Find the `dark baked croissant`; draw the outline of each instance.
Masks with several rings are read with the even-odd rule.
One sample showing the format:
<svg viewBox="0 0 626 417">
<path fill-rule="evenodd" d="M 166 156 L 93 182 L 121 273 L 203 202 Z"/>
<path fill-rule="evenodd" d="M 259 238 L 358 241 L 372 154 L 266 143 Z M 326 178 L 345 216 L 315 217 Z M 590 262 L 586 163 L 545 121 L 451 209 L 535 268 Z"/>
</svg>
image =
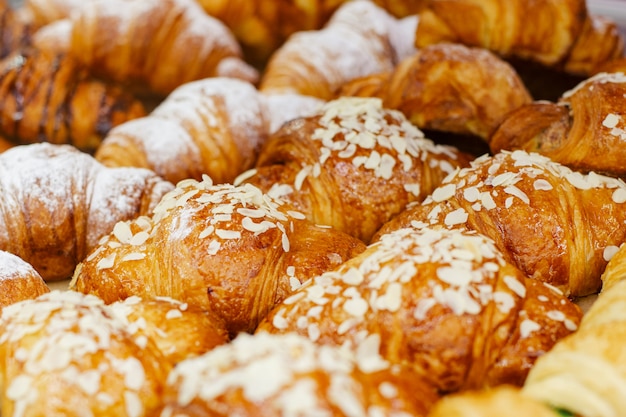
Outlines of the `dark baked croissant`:
<svg viewBox="0 0 626 417">
<path fill-rule="evenodd" d="M 342 86 L 337 95 L 341 95 L 382 98 L 384 107 L 400 110 L 413 123 L 421 129 L 440 131 L 477 136 L 486 141 L 509 113 L 523 105 L 531 103 L 532 98 L 516 71 L 511 65 L 486 49 L 468 47 L 461 44 L 439 43 L 424 47 L 402 61 L 389 74 L 377 74 L 356 79 Z"/>
<path fill-rule="evenodd" d="M 573 89 L 565 92 L 557 102 L 538 101 L 521 107 L 510 114 L 488 140 L 493 153 L 505 149 L 509 150 L 522 149 L 529 152 L 538 152 L 573 169 L 585 172 L 593 171 L 626 178 L 626 111 L 626 74 L 618 73 L 600 73 L 583 81 Z"/>
<path fill-rule="evenodd" d="M 101 237 L 109 233 L 117 221 L 130 219 L 150 212 L 164 194 L 173 188 L 172 184 L 163 180 L 151 171 L 137 168 L 106 168 L 89 155 L 69 145 L 57 145 L 43 143 L 13 147 L 0 154 L 0 187 L 2 191 L 0 225 L 0 249 L 17 255 L 33 266 L 46 281 L 59 280 L 70 278 L 75 267 L 98 242 Z"/>
<path fill-rule="evenodd" d="M 292 120 L 272 135 L 261 151 L 254 169 L 241 175 L 237 181 L 252 183 L 268 193 L 289 201 L 316 224 L 328 225 L 357 237 L 367 242 L 375 232 L 409 202 L 423 199 L 438 185 L 444 177 L 459 167 L 468 165 L 469 156 L 452 147 L 437 145 L 428 139 L 398 111 L 383 108 L 381 99 L 345 97 L 328 102 L 316 115 Z"/>
<path fill-rule="evenodd" d="M 357 239 L 333 229 L 314 225 L 290 206 L 261 192 L 258 188 L 248 184 L 236 187 L 229 184 L 214 185 L 208 176 L 202 182 L 188 180 L 178 183 L 177 188 L 161 200 L 152 217 L 143 216 L 131 221 L 117 223 L 114 228 L 76 269 L 70 288 L 100 296 L 107 304 L 135 295 L 145 298 L 165 296 L 202 308 L 223 321 L 230 334 L 253 330 L 269 310 L 310 277 L 335 267 L 364 249 L 364 244 Z"/>
<path fill-rule="evenodd" d="M 65 55 L 49 53 L 33 49 L 17 51 L 0 62 L 0 133 L 9 140 L 17 144 L 44 142 L 60 144 L 70 144 L 88 153 L 93 153 L 110 129 L 119 124 L 146 114 L 145 106 L 135 97 L 118 86 L 95 79 L 73 59 Z"/>
<path fill-rule="evenodd" d="M 380 229 L 379 234 L 410 225 L 434 225 L 450 228 L 466 228 L 475 230 L 493 239 L 506 258 L 529 276 L 556 286 L 569 296 L 576 297 L 597 293 L 601 286 L 600 277 L 614 248 L 626 240 L 626 184 L 621 180 L 592 172 L 586 175 L 574 171 L 539 154 L 519 151 L 503 151 L 493 156 L 484 156 L 473 161 L 471 167 L 462 169 L 450 176 L 421 204 L 414 204 Z"/>
<path fill-rule="evenodd" d="M 395 45 L 391 40 L 412 38 L 415 26 L 401 24 L 391 15 L 371 1 L 358 0 L 347 2 L 341 6 L 322 29 L 298 32 L 289 37 L 271 56 L 260 80 L 260 90 L 269 93 L 295 93 L 317 97 L 326 100 L 333 99 L 336 90 L 348 81 L 362 76 L 390 71 L 401 58 L 397 55 L 405 49 Z M 405 33 L 392 35 L 394 30 L 405 29 Z"/>
<path fill-rule="evenodd" d="M 211 415 L 215 416 L 268 417 L 314 415 L 333 417 L 356 416 L 403 416 L 426 417 L 428 411 L 437 398 L 436 392 L 418 376 L 409 370 L 396 368 L 384 361 L 377 352 L 364 349 L 358 356 L 350 355 L 335 347 L 317 345 L 305 338 L 293 334 L 281 335 L 260 334 L 254 335 L 240 334 L 233 342 L 216 348 L 205 355 L 182 362 L 170 373 L 164 396 L 164 406 L 160 415 L 174 417 Z"/>
<path fill-rule="evenodd" d="M 536 280 L 527 279 L 522 272 L 507 262 L 491 240 L 473 231 L 437 229 L 414 229 L 406 228 L 385 234 L 365 251 L 340 266 L 307 282 L 273 310 L 259 326 L 257 332 L 297 332 L 320 344 L 348 346 L 357 351 L 376 351 L 388 362 L 411 367 L 439 390 L 445 393 L 505 383 L 521 385 L 537 357 L 549 350 L 556 341 L 576 330 L 582 314 L 580 309 L 561 293 Z"/>
<path fill-rule="evenodd" d="M 1 412 L 3 416 L 40 416 L 88 414 L 102 416 L 121 416 L 136 417 L 151 416 L 160 404 L 162 390 L 170 368 L 153 342 L 147 338 L 142 346 L 135 342 L 123 322 L 114 318 L 98 298 L 68 291 L 54 291 L 32 300 L 21 301 L 4 308 L 0 320 L 0 344 Z"/>
<path fill-rule="evenodd" d="M 96 76 L 123 84 L 132 91 L 151 96 L 163 97 L 184 83 L 213 76 L 229 76 L 255 82 L 258 78 L 258 71 L 243 61 L 241 48 L 231 31 L 219 20 L 207 14 L 195 0 L 116 0 L 104 2 L 89 1 L 74 9 L 67 18 L 70 22 L 68 49 L 67 53 L 86 67 Z"/>
<path fill-rule="evenodd" d="M 38 296 L 51 291 L 41 276 L 31 265 L 19 257 L 11 253 L 0 250 L 0 310 L 5 307 L 19 301 L 37 298 Z"/>
</svg>

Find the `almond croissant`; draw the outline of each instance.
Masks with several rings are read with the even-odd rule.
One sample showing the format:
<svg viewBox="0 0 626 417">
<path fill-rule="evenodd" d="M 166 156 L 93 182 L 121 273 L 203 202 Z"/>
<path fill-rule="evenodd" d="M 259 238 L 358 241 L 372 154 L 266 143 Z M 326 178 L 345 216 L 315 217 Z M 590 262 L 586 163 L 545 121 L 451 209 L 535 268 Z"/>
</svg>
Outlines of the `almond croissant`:
<svg viewBox="0 0 626 417">
<path fill-rule="evenodd" d="M 62 54 L 55 54 L 32 49 L 17 51 L 0 62 L 0 133 L 13 143 L 20 144 L 47 142 L 58 144 L 70 144 L 88 153 L 93 153 L 111 128 L 132 119 L 146 115 L 146 110 L 142 102 L 119 86 L 94 79 L 87 71 L 72 58 Z"/>
<path fill-rule="evenodd" d="M 381 99 L 345 97 L 327 103 L 315 115 L 292 120 L 272 135 L 261 151 L 254 169 L 241 175 L 237 180 L 253 184 L 272 195 L 287 200 L 316 224 L 328 225 L 357 237 L 367 242 L 382 225 L 404 208 L 407 203 L 425 198 L 446 176 L 457 168 L 468 164 L 469 157 L 455 148 L 435 144 L 427 138 L 398 111 L 383 108 Z"/>
<path fill-rule="evenodd" d="M 513 67 L 501 58 L 485 49 L 468 47 L 461 44 L 441 43 L 427 46 L 401 61 L 391 73 L 358 78 L 343 85 L 337 94 L 347 96 L 378 97 L 382 99 L 384 107 L 400 110 L 410 121 L 421 129 L 448 132 L 459 134 L 474 135 L 486 141 L 509 113 L 523 105 L 531 103 L 532 97 Z"/>
<path fill-rule="evenodd" d="M 393 39 L 405 39 L 409 34 L 392 35 L 393 27 L 406 28 L 393 17 L 372 2 L 361 0 L 347 2 L 338 9 L 324 27 L 318 30 L 303 31 L 295 33 L 272 55 L 261 78 L 259 87 L 261 91 L 272 93 L 296 93 L 313 96 L 326 100 L 333 98 L 337 89 L 348 81 L 362 76 L 390 71 L 401 58 L 398 55 L 400 48 L 394 46 Z M 414 28 L 408 26 L 406 30 L 413 33 Z"/>
<path fill-rule="evenodd" d="M 30 264 L 14 254 L 0 250 L 0 310 L 5 307 L 19 301 L 37 298 L 40 295 L 50 292 L 50 288 L 46 284 L 42 277 Z"/>
<path fill-rule="evenodd" d="M 230 334 L 253 330 L 268 311 L 307 279 L 340 264 L 364 249 L 364 244 L 357 239 L 333 229 L 317 226 L 305 220 L 304 216 L 283 202 L 264 194 L 257 188 L 248 184 L 236 187 L 229 184 L 214 185 L 208 176 L 201 182 L 189 180 L 180 182 L 172 192 L 162 199 L 151 217 L 144 216 L 130 221 L 117 223 L 114 228 L 76 269 L 70 288 L 97 295 L 109 303 L 135 295 L 144 298 L 166 296 L 202 308 L 223 321 Z"/>
<path fill-rule="evenodd" d="M 358 357 L 331 346 L 320 346 L 303 337 L 293 334 L 281 335 L 259 334 L 254 336 L 242 334 L 229 344 L 218 347 L 205 355 L 182 362 L 169 375 L 164 396 L 164 407 L 161 411 L 161 416 L 224 416 L 255 417 L 310 416 L 342 417 L 349 416 L 402 416 L 425 417 L 438 397 L 434 390 L 410 370 L 399 369 L 384 361 L 377 352 L 364 349 Z"/>
<path fill-rule="evenodd" d="M 600 277 L 614 248 L 626 240 L 626 184 L 621 180 L 592 172 L 586 175 L 574 171 L 539 154 L 520 151 L 503 151 L 493 156 L 484 156 L 473 161 L 471 167 L 462 169 L 445 179 L 440 186 L 420 204 L 413 204 L 381 228 L 379 235 L 401 227 L 430 225 L 451 228 L 466 228 L 475 230 L 493 239 L 508 261 L 517 266 L 527 275 L 558 287 L 568 296 L 577 297 L 596 293 L 601 287 Z"/>
<path fill-rule="evenodd" d="M 557 102 L 538 101 L 522 106 L 509 114 L 489 139 L 490 148 L 494 153 L 504 149 L 511 150 L 520 149 L 530 152 L 540 153 L 573 169 L 586 172 L 593 171 L 626 178 L 626 110 L 626 75 L 622 72 L 600 73 L 587 79 L 563 94 Z"/>
<path fill-rule="evenodd" d="M 0 187 L 2 191 L 2 215 L 0 219 L 0 249 L 16 254 L 33 266 L 43 278 L 49 281 L 70 278 L 75 267 L 97 243 L 102 236 L 109 233 L 117 221 L 130 219 L 150 212 L 164 194 L 173 188 L 172 184 L 163 180 L 151 171 L 137 168 L 106 168 L 89 155 L 69 145 L 57 145 L 42 143 L 14 147 L 0 154 Z"/>
<path fill-rule="evenodd" d="M 116 0 L 112 1 L 89 1 L 69 14 L 70 26 L 68 54 L 87 67 L 94 75 L 123 84 L 143 94 L 165 96 L 178 86 L 190 81 L 216 76 L 230 76 L 256 82 L 259 73 L 242 59 L 241 47 L 229 29 L 219 20 L 205 13 L 195 0 Z"/>
<path fill-rule="evenodd" d="M 410 367 L 443 393 L 507 383 L 521 385 L 537 357 L 549 350 L 556 341 L 576 330 L 582 314 L 579 308 L 559 292 L 539 281 L 528 279 L 516 268 L 507 262 L 491 240 L 473 231 L 438 229 L 417 229 L 405 228 L 384 235 L 364 252 L 352 258 L 335 270 L 327 272 L 307 282 L 272 311 L 260 325 L 256 332 L 288 333 L 297 332 L 320 344 L 340 345 L 354 349 L 357 356 L 362 352 L 379 352 L 385 361 Z"/>
</svg>

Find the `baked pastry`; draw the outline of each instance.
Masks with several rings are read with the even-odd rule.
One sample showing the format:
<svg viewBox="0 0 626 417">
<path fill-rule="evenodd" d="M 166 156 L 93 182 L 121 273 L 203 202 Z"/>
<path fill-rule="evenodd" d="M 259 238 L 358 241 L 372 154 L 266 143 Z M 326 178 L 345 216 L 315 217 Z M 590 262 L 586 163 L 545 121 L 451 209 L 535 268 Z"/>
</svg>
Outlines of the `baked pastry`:
<svg viewBox="0 0 626 417">
<path fill-rule="evenodd" d="M 4 308 L 0 320 L 0 344 L 1 412 L 3 416 L 36 416 L 89 414 L 103 416 L 151 416 L 160 403 L 160 395 L 170 368 L 152 341 L 148 339 L 142 347 L 136 343 L 123 324 L 108 313 L 101 300 L 70 291 L 54 291 L 32 300 L 21 301 Z"/>
<path fill-rule="evenodd" d="M 467 391 L 446 396 L 437 402 L 429 412 L 428 417 L 498 417 L 505 415 L 512 417 L 566 417 L 571 415 L 523 394 L 522 390 L 518 387 L 506 385 L 502 385 L 490 389 Z"/>
<path fill-rule="evenodd" d="M 626 105 L 626 75 L 620 71 L 615 73 L 599 73 L 580 83 L 574 88 L 564 93 L 557 102 L 537 101 L 514 110 L 495 131 L 489 140 L 490 148 L 494 154 L 503 149 L 511 150 L 520 149 L 530 152 L 540 153 L 575 170 L 586 172 L 593 171 L 626 178 L 626 166 L 623 162 L 626 158 L 626 117 L 623 110 Z"/>
<path fill-rule="evenodd" d="M 173 366 L 186 359 L 197 356 L 229 341 L 229 337 L 223 324 L 217 318 L 209 316 L 207 312 L 197 307 L 166 297 L 158 297 L 147 300 L 134 296 L 108 305 L 109 309 L 116 318 L 123 322 L 125 327 L 140 346 L 145 345 L 147 339 L 152 340 L 163 355 L 165 360 Z"/>
<path fill-rule="evenodd" d="M 203 309 L 224 322 L 230 335 L 243 331 L 253 331 L 268 311 L 310 277 L 335 267 L 364 249 L 364 244 L 357 239 L 333 229 L 317 226 L 305 220 L 305 216 L 283 202 L 266 195 L 252 185 L 213 184 L 209 177 L 202 181 L 188 180 L 179 182 L 175 190 L 163 198 L 150 217 L 144 216 L 130 221 L 117 223 L 114 228 L 76 269 L 69 288 L 99 296 L 108 304 L 134 295 L 144 298 L 166 296 Z"/>
<path fill-rule="evenodd" d="M 11 3 L 6 0 L 0 0 L 0 59 L 4 58 L 19 49 L 30 44 L 32 35 L 34 29 L 29 19 L 25 19 L 20 13 L 15 11 Z"/>
<path fill-rule="evenodd" d="M 112 1 L 90 1 L 83 4 L 67 17 L 71 23 L 68 54 L 85 66 L 96 76 L 124 84 L 127 88 L 147 96 L 164 97 L 183 83 L 214 76 L 229 76 L 257 82 L 259 72 L 243 61 L 241 48 L 231 31 L 219 20 L 205 13 L 195 0 L 116 0 Z"/>
<path fill-rule="evenodd" d="M 273 310 L 259 325 L 257 332 L 287 333 L 296 332 L 319 344 L 337 345 L 354 349 L 358 355 L 361 350 L 378 352 L 388 362 L 410 367 L 441 392 L 445 393 L 506 383 L 521 385 L 537 357 L 549 350 L 556 341 L 576 330 L 582 314 L 578 307 L 548 285 L 526 278 L 522 272 L 507 262 L 491 240 L 473 231 L 438 229 L 417 229 L 405 228 L 384 235 L 364 251 L 334 270 L 314 278 L 303 285 Z"/>
<path fill-rule="evenodd" d="M 146 109 L 143 103 L 119 86 L 94 79 L 77 61 L 65 55 L 45 52 L 30 48 L 17 51 L 0 62 L 0 133 L 9 140 L 17 144 L 48 142 L 58 144 L 70 144 L 87 153 L 93 153 L 109 130 L 115 126 L 146 114 Z"/>
<path fill-rule="evenodd" d="M 520 151 L 504 151 L 492 156 L 486 155 L 473 161 L 471 167 L 462 169 L 450 176 L 421 204 L 414 204 L 380 229 L 379 234 L 411 225 L 418 227 L 425 225 L 476 230 L 494 240 L 506 259 L 530 277 L 546 282 L 562 290 L 567 296 L 576 297 L 597 293 L 601 286 L 601 276 L 613 248 L 626 240 L 626 184 L 621 180 L 592 172 L 586 175 L 572 170 L 539 154 Z"/>
<path fill-rule="evenodd" d="M 254 335 L 240 334 L 233 342 L 216 348 L 202 356 L 182 362 L 170 373 L 164 395 L 164 407 L 161 411 L 162 416 L 197 416 L 201 415 L 255 417 L 315 415 L 334 417 L 375 415 L 424 417 L 438 397 L 433 389 L 411 372 L 393 367 L 374 351 L 364 349 L 359 356 L 350 355 L 337 348 L 317 345 L 305 338 L 293 334 L 279 335 L 262 334 Z"/>
<path fill-rule="evenodd" d="M 0 250 L 0 309 L 19 301 L 37 298 L 38 296 L 49 292 L 50 290 L 41 276 L 31 265 L 19 257 L 11 253 Z"/>
<path fill-rule="evenodd" d="M 98 242 L 102 236 L 109 233 L 117 221 L 130 219 L 150 212 L 165 193 L 173 188 L 172 184 L 163 180 L 151 171 L 137 168 L 106 168 L 89 155 L 69 145 L 55 145 L 46 143 L 13 147 L 0 154 L 0 187 L 2 191 L 2 215 L 0 219 L 0 249 L 17 255 L 33 266 L 45 280 L 52 281 L 70 278 L 75 267 Z"/>
<path fill-rule="evenodd" d="M 390 71 L 402 57 L 397 56 L 400 48 L 395 48 L 392 39 L 404 39 L 408 36 L 411 40 L 414 27 L 408 26 L 407 30 L 410 34 L 391 36 L 393 26 L 404 28 L 404 25 L 397 25 L 397 19 L 372 2 L 366 0 L 348 1 L 341 5 L 324 27 L 318 30 L 301 31 L 293 34 L 272 54 L 262 75 L 259 87 L 261 91 L 272 93 L 295 93 L 317 97 L 326 100 L 332 99 L 337 89 L 350 80 L 367 75 Z"/>
<path fill-rule="evenodd" d="M 623 317 L 626 283 L 624 269 L 625 250 L 623 244 L 620 249 L 614 248 L 609 263 L 603 276 L 603 288 L 585 315 L 577 332 L 558 342 L 552 350 L 538 360 L 523 388 L 523 393 L 536 400 L 567 411 L 572 415 L 608 417 L 626 414 L 626 405 L 623 400 L 626 388 L 626 361 L 621 342 L 626 335 L 626 323 Z"/>
<path fill-rule="evenodd" d="M 380 99 L 344 97 L 327 102 L 315 115 L 292 120 L 272 135 L 261 150 L 254 169 L 241 175 L 236 181 L 254 184 L 271 195 L 287 200 L 316 224 L 328 225 L 357 237 L 367 242 L 382 225 L 404 208 L 407 203 L 423 199 L 450 173 L 461 166 L 467 166 L 471 157 L 452 147 L 437 145 L 428 139 L 398 111 L 384 108 Z"/>
<path fill-rule="evenodd" d="M 511 65 L 486 49 L 469 47 L 461 44 L 439 43 L 424 47 L 402 61 L 389 74 L 376 74 L 350 81 L 340 89 L 337 96 L 345 96 L 378 97 L 382 99 L 384 107 L 399 110 L 414 124 L 421 129 L 476 136 L 486 141 L 509 113 L 523 105 L 532 103 L 532 98 L 516 71 Z"/>
</svg>

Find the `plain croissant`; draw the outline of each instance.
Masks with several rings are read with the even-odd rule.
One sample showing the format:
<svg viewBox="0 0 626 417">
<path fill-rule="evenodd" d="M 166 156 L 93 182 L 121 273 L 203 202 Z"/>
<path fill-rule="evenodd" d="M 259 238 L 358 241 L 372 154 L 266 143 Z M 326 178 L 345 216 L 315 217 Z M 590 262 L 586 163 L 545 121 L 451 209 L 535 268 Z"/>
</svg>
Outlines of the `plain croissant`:
<svg viewBox="0 0 626 417">
<path fill-rule="evenodd" d="M 149 213 L 156 205 L 162 196 L 173 188 L 172 184 L 165 181 L 149 170 L 134 168 L 106 168 L 89 155 L 69 145 L 57 145 L 43 143 L 13 147 L 0 154 L 0 187 L 3 191 L 1 203 L 2 211 L 0 218 L 0 249 L 17 255 L 33 266 L 45 280 L 60 280 L 70 278 L 75 267 L 98 242 L 101 237 L 109 233 L 116 222 Z"/>
<path fill-rule="evenodd" d="M 263 193 L 253 185 L 214 184 L 209 177 L 202 181 L 188 180 L 180 182 L 173 191 L 162 199 L 151 217 L 144 216 L 125 222 L 120 222 L 77 267 L 69 288 L 96 295 L 109 303 L 135 295 L 144 298 L 167 296 L 206 310 L 222 321 L 230 334 L 253 330 L 270 309 L 310 277 L 335 267 L 364 249 L 364 244 L 357 239 L 333 229 L 314 225 L 292 207 Z"/>
<path fill-rule="evenodd" d="M 507 259 L 529 276 L 558 287 L 568 296 L 576 297 L 597 293 L 601 286 L 601 275 L 614 249 L 626 240 L 626 184 L 621 180 L 592 172 L 586 175 L 572 170 L 539 154 L 520 151 L 504 151 L 492 156 L 486 155 L 473 161 L 470 167 L 462 169 L 450 176 L 421 204 L 413 204 L 380 229 L 379 236 L 394 229 L 411 225 L 418 227 L 425 225 L 476 230 L 494 240 Z"/>
<path fill-rule="evenodd" d="M 459 230 L 406 228 L 385 234 L 365 251 L 351 259 L 335 270 L 327 272 L 307 282 L 273 310 L 260 325 L 256 332 L 287 333 L 296 332 L 317 343 L 349 347 L 354 350 L 357 357 L 363 352 L 377 352 L 389 363 L 410 367 L 441 392 L 445 393 L 506 383 L 521 386 L 537 357 L 551 348 L 555 342 L 576 330 L 582 314 L 579 308 L 558 291 L 538 281 L 526 278 L 522 272 L 507 262 L 491 240 L 473 231 Z"/>
<path fill-rule="evenodd" d="M 424 199 L 450 173 L 459 167 L 467 165 L 471 157 L 450 146 L 436 145 L 398 111 L 384 108 L 380 99 L 370 98 L 343 97 L 328 102 L 312 116 L 293 119 L 273 134 L 261 150 L 254 168 L 241 174 L 237 181 L 254 184 L 269 194 L 287 200 L 316 224 L 328 225 L 357 237 L 367 242 L 376 231 L 410 202 Z"/>
</svg>

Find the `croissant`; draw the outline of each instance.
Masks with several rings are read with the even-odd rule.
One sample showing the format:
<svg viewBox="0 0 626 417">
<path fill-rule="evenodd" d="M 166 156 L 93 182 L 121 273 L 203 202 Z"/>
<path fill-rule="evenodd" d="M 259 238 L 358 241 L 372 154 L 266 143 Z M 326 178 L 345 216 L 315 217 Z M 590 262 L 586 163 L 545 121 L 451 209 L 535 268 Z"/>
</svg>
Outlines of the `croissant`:
<svg viewBox="0 0 626 417">
<path fill-rule="evenodd" d="M 258 327 L 257 332 L 287 333 L 296 332 L 320 344 L 348 346 L 356 350 L 378 351 L 386 361 L 412 368 L 442 393 L 507 383 L 521 385 L 537 357 L 550 349 L 555 342 L 576 329 L 582 314 L 579 308 L 561 293 L 539 281 L 528 279 L 516 268 L 507 262 L 491 240 L 473 231 L 438 229 L 416 229 L 406 228 L 390 232 L 335 270 L 327 272 L 307 282 L 271 311 Z"/>
<path fill-rule="evenodd" d="M 624 270 L 625 249 L 623 245 L 619 250 L 616 248 L 603 276 L 603 288 L 595 301 L 585 315 L 577 332 L 565 338 L 556 344 L 553 349 L 537 361 L 536 368 L 531 369 L 522 393 L 536 400 L 567 411 L 573 415 L 605 417 L 626 414 L 626 405 L 623 400 L 626 391 L 626 358 L 623 353 L 622 342 L 626 334 L 626 328 L 623 314 L 626 285 Z"/>
<path fill-rule="evenodd" d="M 477 136 L 486 141 L 508 114 L 519 107 L 532 102 L 532 98 L 516 71 L 511 65 L 488 50 L 468 47 L 461 44 L 441 43 L 427 46 L 401 61 L 392 72 L 385 74 L 376 74 L 352 80 L 341 87 L 337 95 L 342 96 L 380 97 L 385 107 L 400 110 L 410 121 L 421 129 L 432 130 Z"/>
<path fill-rule="evenodd" d="M 17 50 L 30 44 L 32 35 L 35 30 L 31 22 L 14 9 L 11 4 L 5 0 L 0 0 L 0 60 Z"/>
<path fill-rule="evenodd" d="M 620 177 L 626 177 L 626 166 L 623 162 L 626 158 L 626 120 L 623 109 L 626 104 L 626 76 L 622 73 L 599 73 L 578 84 L 575 88 L 564 93 L 556 103 L 540 101 L 525 105 L 514 111 L 504 120 L 489 140 L 490 149 L 495 153 L 504 149 L 512 150 L 521 149 L 530 152 L 538 152 L 575 170 L 586 172 L 594 171 Z"/>
<path fill-rule="evenodd" d="M 19 257 L 11 253 L 0 250 L 0 310 L 5 307 L 14 303 L 24 300 L 33 299 L 45 293 L 50 292 L 50 289 L 46 284 L 40 274 L 28 263 Z"/>
<path fill-rule="evenodd" d="M 314 225 L 288 205 L 263 193 L 252 185 L 215 184 L 206 176 L 202 182 L 191 180 L 183 181 L 157 205 L 151 217 L 143 216 L 131 221 L 117 223 L 114 228 L 76 269 L 69 288 L 82 292 L 97 295 L 108 304 L 134 295 L 144 298 L 166 296 L 206 310 L 223 322 L 230 335 L 243 331 L 252 331 L 269 310 L 309 277 L 336 266 L 364 249 L 364 244 L 357 239 L 333 229 Z"/>
<path fill-rule="evenodd" d="M 261 334 L 255 335 L 241 334 L 229 344 L 218 347 L 202 356 L 182 362 L 170 373 L 164 395 L 164 405 L 160 415 L 173 417 L 209 415 L 214 416 L 287 416 L 314 415 L 338 417 L 375 415 L 424 417 L 437 398 L 436 392 L 422 380 L 408 370 L 400 370 L 391 366 L 374 351 L 363 349 L 358 356 L 347 354 L 340 349 L 328 346 L 320 346 L 303 337 L 293 334 L 279 335 Z"/>
<path fill-rule="evenodd" d="M 147 339 L 144 345 L 137 344 L 122 322 L 112 317 L 101 301 L 95 297 L 67 291 L 54 291 L 32 300 L 21 301 L 4 308 L 0 320 L 0 346 L 1 412 L 3 416 L 39 416 L 88 414 L 102 416 L 151 416 L 160 404 L 160 395 L 170 368 L 152 341 Z"/>
<path fill-rule="evenodd" d="M 75 267 L 98 242 L 101 237 L 110 232 L 117 221 L 129 219 L 150 212 L 164 194 L 173 188 L 172 184 L 163 180 L 151 171 L 134 168 L 107 168 L 98 163 L 94 158 L 69 145 L 57 145 L 42 143 L 13 147 L 0 154 L 0 186 L 2 193 L 1 205 L 3 214 L 0 218 L 0 249 L 17 255 L 33 266 L 46 281 L 62 280 L 70 277 Z"/>
<path fill-rule="evenodd" d="M 328 225 L 357 237 L 365 242 L 385 223 L 404 208 L 407 203 L 425 198 L 447 175 L 458 167 L 467 165 L 470 157 L 453 147 L 437 145 L 428 139 L 398 111 L 383 108 L 380 99 L 345 97 L 327 102 L 316 115 L 292 120 L 272 135 L 261 150 L 254 169 L 241 174 L 236 183 L 243 182 L 253 184 L 272 195 L 287 200 L 316 224 Z"/>
<path fill-rule="evenodd" d="M 375 239 L 386 232 L 411 225 L 418 227 L 424 224 L 449 228 L 466 228 L 475 230 L 493 239 L 509 261 L 529 276 L 548 283 L 562 290 L 567 296 L 576 297 L 597 293 L 601 286 L 601 275 L 614 248 L 626 240 L 626 184 L 621 180 L 592 172 L 586 175 L 572 170 L 539 154 L 520 151 L 503 151 L 495 155 L 480 157 L 472 162 L 471 167 L 462 169 L 450 176 L 421 204 L 414 204 L 382 227 Z"/>
<path fill-rule="evenodd" d="M 408 34 L 396 34 L 392 37 L 392 28 L 406 28 L 409 33 L 415 32 L 413 26 L 399 25 L 395 18 L 372 2 L 363 0 L 345 2 L 334 14 L 324 27 L 318 30 L 302 31 L 293 34 L 274 52 L 269 60 L 260 80 L 259 89 L 264 92 L 279 93 L 295 93 L 317 97 L 326 100 L 332 99 L 337 89 L 350 80 L 367 75 L 390 71 L 400 59 L 397 55 L 402 48 L 395 48 L 392 39 L 404 39 Z"/>
<path fill-rule="evenodd" d="M 48 142 L 59 144 L 70 144 L 88 153 L 93 153 L 109 130 L 113 127 L 129 120 L 146 115 L 146 110 L 142 102 L 118 86 L 93 79 L 75 60 L 64 55 L 47 53 L 39 50 L 29 49 L 16 52 L 0 62 L 0 133 L 9 140 L 17 144 Z"/>
<path fill-rule="evenodd" d="M 174 366 L 186 359 L 198 356 L 212 349 L 229 341 L 229 337 L 223 324 L 216 317 L 210 317 L 208 313 L 198 307 L 189 305 L 167 297 L 144 299 L 137 297 L 130 297 L 124 300 L 115 302 L 109 305 L 111 311 L 118 320 L 122 321 L 137 343 L 141 346 L 145 345 L 147 339 L 152 340 L 163 355 L 164 360 Z"/>
<path fill-rule="evenodd" d="M 258 71 L 243 61 L 241 48 L 231 31 L 219 20 L 205 13 L 195 0 L 117 0 L 112 1 L 89 1 L 76 8 L 67 18 L 71 21 L 67 53 L 89 69 L 95 76 L 120 83 L 140 95 L 162 97 L 186 82 L 214 76 L 229 76 L 255 82 L 258 78 Z"/>
</svg>

